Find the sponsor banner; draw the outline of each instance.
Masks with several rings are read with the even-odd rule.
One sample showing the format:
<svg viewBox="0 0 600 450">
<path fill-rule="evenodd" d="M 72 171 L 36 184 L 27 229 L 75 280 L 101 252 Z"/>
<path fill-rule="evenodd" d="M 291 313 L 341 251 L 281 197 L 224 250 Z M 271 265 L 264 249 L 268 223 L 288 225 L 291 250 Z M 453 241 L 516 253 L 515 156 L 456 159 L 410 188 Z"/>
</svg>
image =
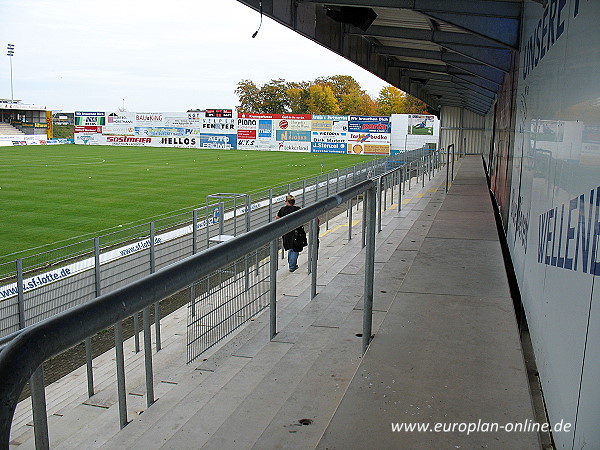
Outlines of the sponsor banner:
<svg viewBox="0 0 600 450">
<path fill-rule="evenodd" d="M 434 132 L 434 126 L 436 117 L 432 115 L 414 115 L 408 114 L 408 135 L 428 135 L 433 136 Z"/>
<path fill-rule="evenodd" d="M 191 134 L 189 129 L 185 128 L 167 127 L 134 127 L 134 134 L 138 136 L 155 136 L 159 137 L 166 136 L 183 136 Z"/>
<path fill-rule="evenodd" d="M 135 125 L 138 126 L 158 126 L 158 127 L 166 125 L 165 120 L 165 115 L 162 113 L 135 113 Z"/>
<path fill-rule="evenodd" d="M 46 140 L 46 136 L 42 135 L 0 135 L 0 142 L 4 141 L 8 142 L 17 141 L 33 141 L 43 139 L 41 140 Z"/>
<path fill-rule="evenodd" d="M 311 142 L 311 152 L 318 153 L 347 153 L 347 145 L 344 139 L 344 143 L 319 142 Z"/>
<path fill-rule="evenodd" d="M 183 137 L 152 137 L 151 146 L 165 147 L 192 148 L 197 148 L 200 144 L 200 138 L 196 136 L 187 136 Z"/>
<path fill-rule="evenodd" d="M 276 141 L 292 141 L 309 142 L 311 139 L 311 131 L 286 130 L 276 130 Z"/>
<path fill-rule="evenodd" d="M 202 119 L 201 128 L 202 133 L 219 134 L 230 134 L 236 132 L 235 124 L 236 122 L 234 118 L 218 117 L 207 117 Z"/>
<path fill-rule="evenodd" d="M 312 131 L 312 141 L 315 142 L 341 143 L 347 143 L 347 133 L 343 132 L 323 131 Z"/>
<path fill-rule="evenodd" d="M 314 115 L 311 126 L 313 132 L 324 131 L 348 132 L 348 116 L 318 115 Z"/>
<path fill-rule="evenodd" d="M 102 126 L 106 124 L 105 112 L 87 112 L 75 111 L 75 125 L 84 126 Z"/>
<path fill-rule="evenodd" d="M 391 133 L 391 123 L 389 117 L 371 116 L 350 116 L 348 126 L 348 131 L 355 132 L 366 132 Z"/>
<path fill-rule="evenodd" d="M 74 133 L 74 144 L 91 145 L 103 145 L 107 144 L 106 137 L 99 133 L 87 133 L 84 132 L 80 133 Z"/>
<path fill-rule="evenodd" d="M 311 126 L 312 120 L 299 120 L 282 118 L 276 121 L 277 130 L 303 131 L 311 132 Z"/>
<path fill-rule="evenodd" d="M 118 145 L 147 145 L 152 143 L 152 137 L 148 137 L 116 136 L 102 136 L 107 144 Z"/>
<path fill-rule="evenodd" d="M 378 143 L 385 144 L 389 145 L 390 141 L 390 135 L 386 133 L 348 133 L 348 143 L 354 143 L 352 142 L 363 143 Z"/>
<path fill-rule="evenodd" d="M 282 141 L 277 141 L 277 151 L 298 152 L 311 152 L 311 142 L 304 142 Z"/>
<path fill-rule="evenodd" d="M 53 135 L 53 126 L 52 111 L 46 111 L 46 115 L 47 133 L 47 137 L 52 139 Z"/>
<path fill-rule="evenodd" d="M 82 133 L 102 133 L 104 127 L 100 126 L 76 126 L 78 125 L 74 126 L 74 132 L 75 134 Z"/>
<path fill-rule="evenodd" d="M 390 154 L 390 145 L 381 145 L 362 143 L 348 143 L 348 153 L 354 154 L 375 155 L 386 155 Z"/>
<path fill-rule="evenodd" d="M 238 139 L 249 140 L 247 139 L 251 139 L 253 140 L 257 138 L 257 130 L 247 130 L 241 129 L 243 130 L 238 130 Z"/>
<path fill-rule="evenodd" d="M 269 119 L 280 118 L 280 115 L 264 114 L 243 113 L 239 113 L 241 114 L 238 114 L 238 118 L 249 119 Z"/>
<path fill-rule="evenodd" d="M 104 135 L 135 135 L 135 129 L 133 126 L 123 125 L 107 125 L 101 128 Z"/>
<path fill-rule="evenodd" d="M 258 122 L 258 137 L 261 138 L 273 138 L 273 122 L 272 120 L 260 119 Z"/>
<path fill-rule="evenodd" d="M 135 113 L 123 112 L 112 112 L 107 115 L 107 125 L 126 125 L 133 126 L 135 119 Z"/>
<path fill-rule="evenodd" d="M 237 143 L 237 149 L 242 150 L 257 150 L 258 148 L 256 139 L 242 139 L 238 138 Z"/>
<path fill-rule="evenodd" d="M 228 149 L 226 150 L 236 149 L 237 138 L 237 134 L 201 134 L 200 137 L 200 148 L 215 149 Z"/>
</svg>

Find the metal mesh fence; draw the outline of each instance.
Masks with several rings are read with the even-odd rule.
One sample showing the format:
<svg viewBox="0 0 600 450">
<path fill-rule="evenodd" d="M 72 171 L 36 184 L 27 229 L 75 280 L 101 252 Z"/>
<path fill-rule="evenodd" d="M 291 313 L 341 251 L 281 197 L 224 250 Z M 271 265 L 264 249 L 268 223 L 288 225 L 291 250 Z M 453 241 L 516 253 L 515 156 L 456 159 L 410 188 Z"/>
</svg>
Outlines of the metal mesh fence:
<svg viewBox="0 0 600 450">
<path fill-rule="evenodd" d="M 265 246 L 205 277 L 189 287 L 190 302 L 188 308 L 187 345 L 187 354 L 188 364 L 209 348 L 216 344 L 245 323 L 265 308 L 269 303 L 269 267 L 268 246 Z"/>
<path fill-rule="evenodd" d="M 20 263 L 22 268 L 18 270 L 18 261 L 0 265 L 0 338 L 59 312 L 140 279 L 148 274 L 220 242 L 218 235 L 235 236 L 271 221 L 283 205 L 285 194 L 292 193 L 297 197 L 296 205 L 306 206 L 388 169 L 396 157 L 375 160 L 344 169 L 245 194 L 215 194 L 208 197 L 206 205 L 195 210 L 159 217 L 149 223 L 135 224 L 120 228 L 104 235 L 25 258 Z M 398 165 L 418 156 L 406 154 Z M 21 276 L 24 290 L 20 293 L 16 281 Z"/>
</svg>

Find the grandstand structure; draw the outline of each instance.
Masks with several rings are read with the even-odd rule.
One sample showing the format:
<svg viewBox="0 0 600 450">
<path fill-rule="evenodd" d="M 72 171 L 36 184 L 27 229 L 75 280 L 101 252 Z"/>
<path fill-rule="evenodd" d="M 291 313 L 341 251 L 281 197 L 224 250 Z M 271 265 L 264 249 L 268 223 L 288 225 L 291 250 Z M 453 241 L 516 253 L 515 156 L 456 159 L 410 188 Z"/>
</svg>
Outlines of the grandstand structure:
<svg viewBox="0 0 600 450">
<path fill-rule="evenodd" d="M 579 0 L 238 0 L 261 16 L 266 16 L 351 61 L 428 104 L 441 119 L 438 165 L 421 156 L 409 174 L 401 166 L 368 171 L 356 185 L 322 198 L 283 219 L 227 240 L 128 285 L 24 330 L 0 352 L 0 391 L 7 407 L 0 411 L 0 446 L 81 448 L 92 443 L 105 448 L 362 448 L 408 448 L 579 449 L 600 448 L 600 346 L 600 291 L 594 284 L 600 272 L 600 56 L 600 2 Z M 188 311 L 206 312 L 213 300 L 196 303 L 198 290 L 211 291 L 214 277 L 220 282 L 251 272 L 247 288 L 255 281 L 266 282 L 266 266 L 252 265 L 269 253 L 269 282 L 283 282 L 268 301 L 268 314 L 253 316 L 250 325 L 191 368 L 168 364 L 160 383 L 153 383 L 152 360 L 184 353 L 171 346 L 172 355 L 153 353 L 148 309 L 156 301 L 185 287 L 191 298 Z M 104 361 L 116 360 L 117 386 L 112 391 L 67 401 L 76 380 L 52 388 L 54 411 L 48 417 L 40 366 L 44 359 L 110 324 L 115 323 L 116 351 Z M 313 244 L 322 238 L 318 256 L 313 245 L 301 280 L 292 273 L 278 273 L 276 246 L 270 242 L 308 221 Z M 144 309 L 144 355 L 135 362 L 140 371 L 126 391 L 119 321 Z M 343 235 L 331 240 L 316 234 L 319 215 L 344 203 L 350 205 Z M 31 379 L 35 437 L 28 426 L 29 410 L 22 403 L 14 416 L 19 391 Z M 214 304 L 216 325 L 226 316 L 242 314 L 227 302 Z M 360 229 L 351 228 L 355 195 L 361 195 Z M 392 207 L 386 199 L 401 192 L 404 197 Z M 238 287 L 227 292 L 237 299 Z"/>
<path fill-rule="evenodd" d="M 0 99 L 0 145 L 13 145 L 13 142 L 22 143 L 37 143 L 44 141 L 48 138 L 49 124 L 51 129 L 52 120 L 45 107 L 31 104 L 25 104 L 20 100 Z"/>
</svg>

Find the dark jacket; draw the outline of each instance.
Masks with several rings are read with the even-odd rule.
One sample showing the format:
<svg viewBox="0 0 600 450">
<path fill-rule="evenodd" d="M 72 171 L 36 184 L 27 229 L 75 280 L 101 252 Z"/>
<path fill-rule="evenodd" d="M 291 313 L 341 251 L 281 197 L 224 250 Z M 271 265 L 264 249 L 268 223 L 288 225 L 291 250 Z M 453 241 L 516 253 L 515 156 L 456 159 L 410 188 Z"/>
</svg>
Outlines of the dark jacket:
<svg viewBox="0 0 600 450">
<path fill-rule="evenodd" d="M 302 228 L 302 233 L 305 234 L 303 228 L 299 226 L 299 228 L 293 231 L 283 235 L 283 245 L 285 250 L 293 249 L 295 251 L 302 251 L 294 247 L 294 238 L 296 231 L 298 231 Z M 277 215 L 279 217 L 283 217 L 296 211 L 301 208 L 297 206 L 288 206 L 286 205 L 280 209 Z"/>
</svg>

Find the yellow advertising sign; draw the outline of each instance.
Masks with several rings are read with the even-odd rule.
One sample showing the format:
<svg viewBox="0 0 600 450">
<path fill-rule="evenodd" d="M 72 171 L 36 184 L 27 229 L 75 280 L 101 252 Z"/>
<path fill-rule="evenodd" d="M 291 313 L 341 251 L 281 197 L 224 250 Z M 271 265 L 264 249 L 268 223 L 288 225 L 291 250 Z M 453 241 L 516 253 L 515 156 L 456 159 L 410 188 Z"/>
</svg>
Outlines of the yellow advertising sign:
<svg viewBox="0 0 600 450">
<path fill-rule="evenodd" d="M 53 136 L 53 126 L 52 115 L 52 111 L 46 111 L 47 132 L 47 138 L 52 140 Z"/>
</svg>

